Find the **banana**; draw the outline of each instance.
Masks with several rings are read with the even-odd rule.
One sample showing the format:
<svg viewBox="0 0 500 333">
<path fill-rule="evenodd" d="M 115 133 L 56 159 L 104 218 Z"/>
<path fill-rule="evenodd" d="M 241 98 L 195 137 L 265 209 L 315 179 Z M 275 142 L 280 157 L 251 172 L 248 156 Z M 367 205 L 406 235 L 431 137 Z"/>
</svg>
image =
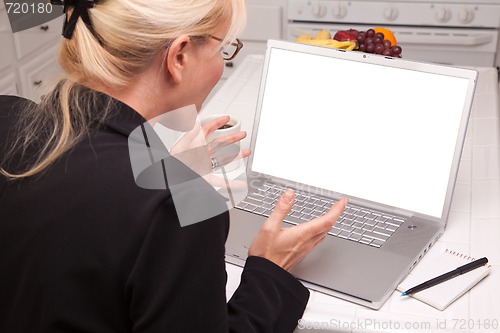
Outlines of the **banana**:
<svg viewBox="0 0 500 333">
<path fill-rule="evenodd" d="M 309 34 L 303 34 L 296 38 L 295 42 L 303 43 L 302 42 L 313 39 L 313 37 Z"/>
<path fill-rule="evenodd" d="M 345 50 L 351 51 L 355 49 L 357 47 L 357 43 L 353 41 L 351 41 L 351 45 L 346 48 Z"/>
<path fill-rule="evenodd" d="M 323 29 L 316 34 L 315 39 L 322 40 L 327 40 L 332 38 L 332 37 L 329 31 L 325 29 Z"/>
<path fill-rule="evenodd" d="M 309 40 L 306 40 L 302 41 L 302 43 L 319 46 L 326 47 L 341 49 L 349 50 L 353 50 L 356 46 L 356 41 L 345 41 L 341 42 L 333 39 L 313 39 Z"/>
</svg>

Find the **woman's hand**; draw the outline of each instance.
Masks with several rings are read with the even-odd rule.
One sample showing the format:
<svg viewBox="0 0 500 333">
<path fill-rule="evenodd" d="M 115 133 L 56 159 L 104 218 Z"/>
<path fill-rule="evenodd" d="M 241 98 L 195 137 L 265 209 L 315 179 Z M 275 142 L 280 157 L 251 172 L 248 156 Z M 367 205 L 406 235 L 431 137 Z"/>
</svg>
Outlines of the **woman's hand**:
<svg viewBox="0 0 500 333">
<path fill-rule="evenodd" d="M 219 137 L 215 139 L 208 143 L 209 153 L 213 158 L 214 153 L 224 147 L 237 143 L 245 138 L 247 134 L 245 131 L 240 131 L 240 132 L 224 136 Z M 230 118 L 229 116 L 224 116 L 217 118 L 203 126 L 203 130 L 206 138 L 207 138 L 214 132 L 221 127 L 225 125 L 229 122 Z M 235 160 L 246 158 L 250 155 L 250 149 L 244 149 L 242 150 L 236 149 L 234 154 L 230 154 L 226 156 L 220 156 L 217 161 L 220 168 L 221 167 Z"/>
<path fill-rule="evenodd" d="M 199 123 L 196 123 L 193 129 L 182 136 L 170 150 L 171 154 L 200 175 L 208 180 L 215 186 L 223 186 L 225 183 L 223 179 L 212 175 L 212 158 L 214 153 L 225 146 L 236 143 L 244 139 L 248 135 L 244 131 L 221 137 L 207 143 L 207 137 L 216 130 L 224 125 L 230 120 L 230 116 L 222 116 L 206 124 L 202 127 Z M 249 149 L 235 151 L 234 156 L 223 156 L 217 161 L 218 167 L 222 167 L 231 161 L 248 157 L 251 154 Z"/>
<path fill-rule="evenodd" d="M 312 250 L 320 243 L 331 229 L 334 223 L 343 212 L 347 203 L 347 197 L 335 203 L 329 211 L 324 215 L 299 225 L 288 228 L 282 228 L 282 222 L 291 209 L 295 196 L 293 190 L 287 189 L 283 193 L 274 210 L 264 224 L 252 244 L 249 250 L 249 256 L 259 256 L 268 259 L 287 271 L 300 261 Z"/>
</svg>

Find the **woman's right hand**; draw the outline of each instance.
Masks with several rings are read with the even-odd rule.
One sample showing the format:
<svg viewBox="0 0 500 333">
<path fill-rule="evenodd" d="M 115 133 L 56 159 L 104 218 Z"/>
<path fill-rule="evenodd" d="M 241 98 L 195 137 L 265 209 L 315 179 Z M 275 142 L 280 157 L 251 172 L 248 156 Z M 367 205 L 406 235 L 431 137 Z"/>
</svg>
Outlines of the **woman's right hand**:
<svg viewBox="0 0 500 333">
<path fill-rule="evenodd" d="M 249 249 L 249 256 L 259 256 L 268 259 L 287 271 L 300 261 L 321 242 L 330 230 L 335 222 L 344 210 L 347 203 L 347 198 L 337 201 L 327 213 L 308 222 L 305 222 L 299 225 L 287 228 L 282 227 L 283 220 L 292 208 L 295 197 L 293 190 L 287 189 L 283 193 L 276 205 L 276 207 L 264 224 Z"/>
</svg>

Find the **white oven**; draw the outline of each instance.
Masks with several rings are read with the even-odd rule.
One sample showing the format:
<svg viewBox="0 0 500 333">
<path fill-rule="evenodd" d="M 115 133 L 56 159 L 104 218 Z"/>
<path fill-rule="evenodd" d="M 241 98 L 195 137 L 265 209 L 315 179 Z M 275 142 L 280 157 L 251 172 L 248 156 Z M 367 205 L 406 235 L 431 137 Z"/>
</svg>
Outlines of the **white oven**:
<svg viewBox="0 0 500 333">
<path fill-rule="evenodd" d="M 475 66 L 498 66 L 500 57 L 497 53 L 500 27 L 500 0 L 362 0 L 288 0 L 287 29 L 287 39 L 292 40 L 304 33 L 314 34 L 322 29 L 328 29 L 332 34 L 339 30 L 354 29 L 365 30 L 371 27 L 383 26 L 393 31 L 398 42 L 403 49 L 402 58 L 456 65 Z"/>
</svg>

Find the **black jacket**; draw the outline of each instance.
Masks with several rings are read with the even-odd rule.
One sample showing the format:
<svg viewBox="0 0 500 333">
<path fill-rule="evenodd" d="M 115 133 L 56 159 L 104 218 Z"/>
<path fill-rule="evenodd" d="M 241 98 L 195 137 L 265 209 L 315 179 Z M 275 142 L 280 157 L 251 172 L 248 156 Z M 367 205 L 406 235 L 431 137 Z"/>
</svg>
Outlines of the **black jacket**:
<svg viewBox="0 0 500 333">
<path fill-rule="evenodd" d="M 251 256 L 247 261 L 239 287 L 230 301 L 226 304 L 224 247 L 229 225 L 227 212 L 203 222 L 184 227 L 180 226 L 169 190 L 146 190 L 137 186 L 133 177 L 127 142 L 128 134 L 146 121 L 139 114 L 125 104 L 116 101 L 114 109 L 104 126 L 93 129 L 88 136 L 42 174 L 19 181 L 8 181 L 0 175 L 0 332 L 10 333 L 63 332 L 123 333 L 128 332 L 292 332 L 303 312 L 310 293 L 293 276 L 266 259 Z M 0 158 L 5 154 L 7 138 L 19 112 L 19 98 L 0 95 Z M 213 189 L 207 185 L 206 193 L 197 191 L 196 195 L 212 194 Z M 14 166 L 23 165 L 24 160 L 14 160 Z"/>
</svg>

